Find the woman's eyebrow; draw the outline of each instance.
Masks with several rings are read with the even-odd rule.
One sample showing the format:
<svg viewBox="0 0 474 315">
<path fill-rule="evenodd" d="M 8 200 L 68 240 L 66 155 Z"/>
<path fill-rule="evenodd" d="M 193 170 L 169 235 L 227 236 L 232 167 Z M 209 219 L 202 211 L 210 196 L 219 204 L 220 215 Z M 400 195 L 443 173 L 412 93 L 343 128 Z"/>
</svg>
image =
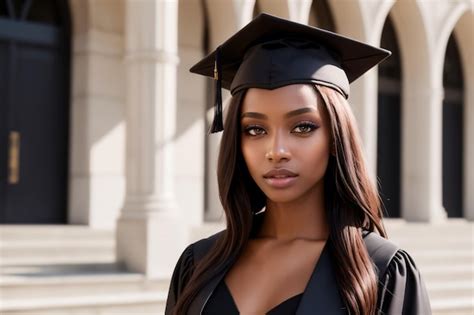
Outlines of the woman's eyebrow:
<svg viewBox="0 0 474 315">
<path fill-rule="evenodd" d="M 312 107 L 304 107 L 289 112 L 284 115 L 285 118 L 289 118 L 298 115 L 309 112 L 316 112 L 316 110 Z M 246 112 L 241 115 L 241 120 L 245 117 L 255 118 L 260 119 L 268 119 L 268 116 L 264 114 L 256 112 Z"/>
<path fill-rule="evenodd" d="M 269 117 L 266 115 L 261 113 L 255 112 L 246 112 L 241 115 L 241 119 L 245 118 L 245 117 L 261 119 L 266 119 Z"/>
<path fill-rule="evenodd" d="M 316 110 L 312 107 L 305 107 L 291 111 L 286 114 L 285 113 L 285 118 L 289 118 L 298 115 L 303 114 L 309 112 L 316 112 Z"/>
</svg>

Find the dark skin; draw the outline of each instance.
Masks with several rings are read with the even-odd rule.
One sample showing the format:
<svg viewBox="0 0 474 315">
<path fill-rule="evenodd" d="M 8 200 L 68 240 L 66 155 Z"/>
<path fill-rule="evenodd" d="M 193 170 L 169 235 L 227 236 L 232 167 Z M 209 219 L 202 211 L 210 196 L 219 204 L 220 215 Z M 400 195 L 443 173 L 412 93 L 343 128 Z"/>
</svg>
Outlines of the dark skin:
<svg viewBox="0 0 474 315">
<path fill-rule="evenodd" d="M 250 88 L 246 95 L 242 107 L 241 126 L 243 131 L 241 144 L 242 152 L 251 176 L 267 197 L 266 210 L 262 226 L 256 238 L 250 240 L 242 254 L 226 275 L 225 281 L 241 314 L 253 315 L 264 314 L 286 300 L 304 291 L 329 235 L 329 229 L 325 215 L 323 178 L 331 151 L 330 129 L 327 113 L 320 97 L 310 85 L 295 84 L 286 86 L 273 90 Z M 291 183 L 282 188 L 262 175 L 275 168 L 284 168 L 296 174 Z"/>
</svg>

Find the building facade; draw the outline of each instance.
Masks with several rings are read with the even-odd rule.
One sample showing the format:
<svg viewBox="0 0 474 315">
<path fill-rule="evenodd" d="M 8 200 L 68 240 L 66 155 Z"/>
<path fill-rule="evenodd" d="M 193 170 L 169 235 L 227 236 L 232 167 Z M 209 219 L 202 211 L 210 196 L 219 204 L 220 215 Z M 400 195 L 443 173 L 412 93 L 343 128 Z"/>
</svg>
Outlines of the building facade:
<svg viewBox="0 0 474 315">
<path fill-rule="evenodd" d="M 474 10 L 471 0 L 432 1 L 414 0 L 345 1 L 341 0 L 39 0 L 26 2 L 0 0 L 0 17 L 0 161 L 3 166 L 0 175 L 0 224 L 28 223 L 81 224 L 96 228 L 116 229 L 118 258 L 127 262 L 129 267 L 155 277 L 167 277 L 185 243 L 196 236 L 195 230 L 219 227 L 223 218 L 217 191 L 216 168 L 219 135 L 206 133 L 212 117 L 213 81 L 189 73 L 189 67 L 260 13 L 264 12 L 331 30 L 392 51 L 393 56 L 376 69 L 371 70 L 351 86 L 350 102 L 357 118 L 371 172 L 378 178 L 386 217 L 433 223 L 454 218 L 474 219 L 474 46 L 473 42 Z"/>
</svg>

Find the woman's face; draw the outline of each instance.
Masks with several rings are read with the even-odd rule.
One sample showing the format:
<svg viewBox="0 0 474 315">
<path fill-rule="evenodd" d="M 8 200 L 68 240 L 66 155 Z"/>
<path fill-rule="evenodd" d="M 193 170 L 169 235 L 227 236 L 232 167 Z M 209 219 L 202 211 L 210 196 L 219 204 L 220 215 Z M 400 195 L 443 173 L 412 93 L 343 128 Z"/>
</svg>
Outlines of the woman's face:
<svg viewBox="0 0 474 315">
<path fill-rule="evenodd" d="M 241 124 L 242 136 L 241 145 L 243 156 L 251 176 L 268 198 L 274 202 L 290 202 L 317 192 L 317 187 L 322 185 L 330 154 L 330 140 L 331 136 L 327 113 L 322 100 L 311 85 L 295 84 L 272 90 L 253 88 L 248 90 L 243 102 L 241 112 Z"/>
</svg>

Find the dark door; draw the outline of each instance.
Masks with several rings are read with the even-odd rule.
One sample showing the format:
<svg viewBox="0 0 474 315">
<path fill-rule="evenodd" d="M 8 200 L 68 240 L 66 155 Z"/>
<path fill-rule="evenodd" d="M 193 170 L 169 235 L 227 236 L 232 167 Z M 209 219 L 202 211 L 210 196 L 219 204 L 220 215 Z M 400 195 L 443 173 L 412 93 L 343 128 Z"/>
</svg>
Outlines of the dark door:
<svg viewBox="0 0 474 315">
<path fill-rule="evenodd" d="M 0 176 L 0 223 L 66 223 L 68 152 L 69 100 L 69 35 L 67 24 L 57 18 L 61 8 L 56 1 L 8 1 L 0 0 L 5 2 L 1 8 L 0 25 L 0 150 L 1 171 Z"/>
<path fill-rule="evenodd" d="M 401 208 L 400 199 L 401 162 L 400 155 L 401 149 L 400 124 L 401 120 L 400 99 L 399 94 L 392 94 L 387 92 L 385 93 L 379 93 L 378 102 L 378 120 L 377 173 L 380 186 L 380 193 L 383 204 L 385 216 L 391 218 L 396 218 L 401 216 L 400 209 Z"/>
<path fill-rule="evenodd" d="M 381 46 L 392 51 L 392 56 L 380 64 L 379 69 L 378 114 L 377 155 L 377 175 L 380 186 L 379 188 L 385 216 L 392 218 L 400 217 L 401 213 L 401 127 L 402 116 L 401 107 L 401 76 L 400 55 L 395 31 L 390 16 L 386 20 L 383 30 L 381 42 Z"/>
<path fill-rule="evenodd" d="M 464 139 L 463 134 L 464 130 L 463 123 L 463 78 L 461 61 L 456 41 L 453 33 L 448 42 L 445 58 L 443 80 L 444 90 L 443 113 L 443 153 L 442 158 L 443 174 L 443 205 L 449 217 L 463 217 L 463 212 L 463 145 Z"/>
</svg>

